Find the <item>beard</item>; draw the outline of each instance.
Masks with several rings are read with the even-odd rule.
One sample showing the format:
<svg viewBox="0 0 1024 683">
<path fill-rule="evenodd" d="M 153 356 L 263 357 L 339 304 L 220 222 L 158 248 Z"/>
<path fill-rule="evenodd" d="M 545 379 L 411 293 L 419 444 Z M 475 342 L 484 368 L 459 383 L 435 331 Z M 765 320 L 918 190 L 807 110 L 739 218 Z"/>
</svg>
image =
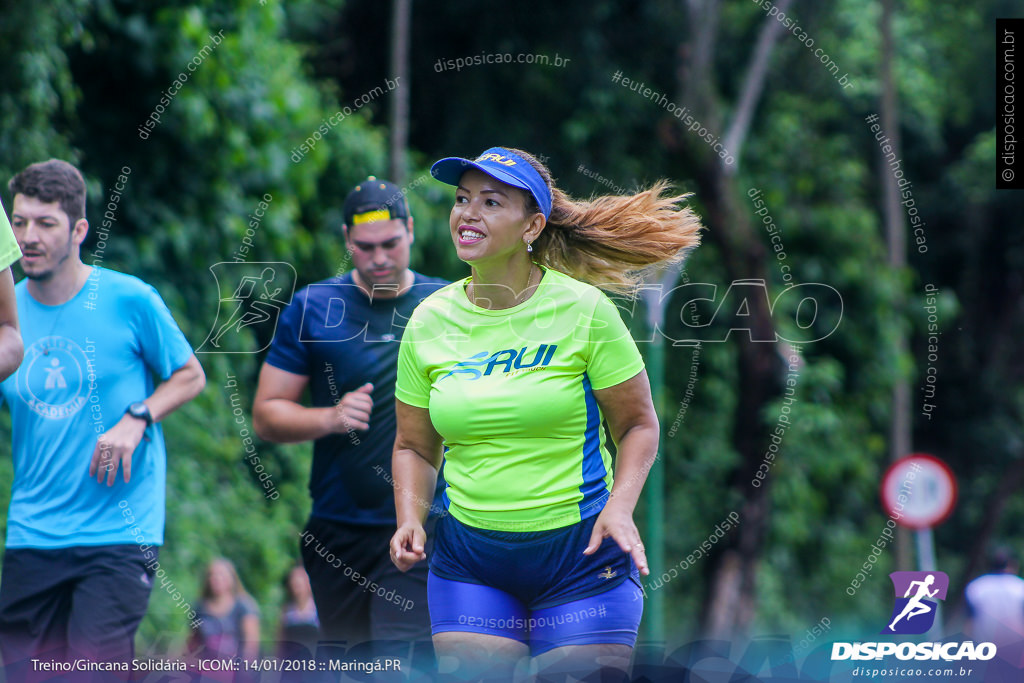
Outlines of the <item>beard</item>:
<svg viewBox="0 0 1024 683">
<path fill-rule="evenodd" d="M 53 278 L 60 269 L 63 264 L 70 258 L 71 246 L 71 241 L 70 236 L 65 247 L 63 255 L 48 269 L 40 271 L 29 272 L 23 265 L 22 268 L 27 278 L 36 282 L 45 282 Z"/>
</svg>

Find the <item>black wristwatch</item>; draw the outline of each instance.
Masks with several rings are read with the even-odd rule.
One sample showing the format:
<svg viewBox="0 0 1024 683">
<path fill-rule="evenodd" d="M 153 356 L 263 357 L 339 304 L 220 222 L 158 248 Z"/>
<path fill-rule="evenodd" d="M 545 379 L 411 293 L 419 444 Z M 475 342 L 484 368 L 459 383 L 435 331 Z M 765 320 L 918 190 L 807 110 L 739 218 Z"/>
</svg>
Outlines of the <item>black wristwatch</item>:
<svg viewBox="0 0 1024 683">
<path fill-rule="evenodd" d="M 143 402 L 134 402 L 124 411 L 131 416 L 145 421 L 147 428 L 153 424 L 154 420 L 148 406 Z"/>
</svg>

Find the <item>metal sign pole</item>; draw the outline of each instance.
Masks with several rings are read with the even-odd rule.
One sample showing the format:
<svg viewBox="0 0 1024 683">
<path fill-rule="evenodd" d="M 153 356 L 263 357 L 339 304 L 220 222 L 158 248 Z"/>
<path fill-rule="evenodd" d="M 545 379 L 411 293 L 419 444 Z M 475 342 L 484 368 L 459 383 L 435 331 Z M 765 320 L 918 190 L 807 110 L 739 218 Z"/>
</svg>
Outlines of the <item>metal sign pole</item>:
<svg viewBox="0 0 1024 683">
<path fill-rule="evenodd" d="M 653 337 L 646 360 L 653 401 L 659 416 L 661 435 L 657 457 L 650 470 L 645 488 L 647 499 L 646 515 L 647 557 L 652 576 L 665 570 L 665 469 L 663 456 L 665 451 L 665 348 L 663 330 L 669 297 L 664 294 L 672 289 L 682 269 L 682 264 L 672 264 L 661 271 L 657 288 L 645 287 L 639 292 L 645 304 L 648 329 Z M 647 603 L 643 622 L 645 639 L 652 642 L 661 643 L 665 638 L 666 599 L 663 591 L 650 591 L 647 596 Z"/>
<path fill-rule="evenodd" d="M 935 556 L 932 527 L 915 530 L 915 537 L 920 571 L 937 571 L 937 564 Z M 936 640 L 941 637 L 943 631 L 942 612 L 942 606 L 940 601 L 936 601 L 935 614 L 935 619 L 931 628 L 926 635 L 929 639 Z"/>
</svg>

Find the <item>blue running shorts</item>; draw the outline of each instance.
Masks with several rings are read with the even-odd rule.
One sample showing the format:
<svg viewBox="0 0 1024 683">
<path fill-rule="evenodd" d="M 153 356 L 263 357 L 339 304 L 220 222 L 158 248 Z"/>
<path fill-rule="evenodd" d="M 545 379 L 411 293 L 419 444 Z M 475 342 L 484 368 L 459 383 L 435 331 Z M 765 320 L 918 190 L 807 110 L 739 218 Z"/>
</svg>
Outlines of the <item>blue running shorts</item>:
<svg viewBox="0 0 1024 683">
<path fill-rule="evenodd" d="M 433 634 L 456 631 L 488 634 L 515 639 L 529 645 L 533 656 L 566 645 L 603 644 L 634 645 L 643 608 L 639 574 L 629 554 L 623 552 L 615 541 L 607 537 L 594 555 L 584 556 L 597 516 L 591 517 L 569 527 L 539 532 L 513 532 L 485 530 L 467 526 L 448 514 L 438 521 L 428 580 L 428 601 Z"/>
</svg>

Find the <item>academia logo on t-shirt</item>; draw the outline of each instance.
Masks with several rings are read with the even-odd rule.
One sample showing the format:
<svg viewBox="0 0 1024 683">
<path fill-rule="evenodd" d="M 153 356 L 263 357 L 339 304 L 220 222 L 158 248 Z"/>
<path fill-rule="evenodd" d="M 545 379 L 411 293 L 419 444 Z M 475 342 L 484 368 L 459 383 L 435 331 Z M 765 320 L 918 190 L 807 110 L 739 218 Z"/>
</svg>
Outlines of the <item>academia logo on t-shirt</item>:
<svg viewBox="0 0 1024 683">
<path fill-rule="evenodd" d="M 77 413 L 90 398 L 92 388 L 87 380 L 91 372 L 91 366 L 85 352 L 75 341 L 59 336 L 48 336 L 33 342 L 25 351 L 24 358 L 16 377 L 18 393 L 32 411 L 45 418 L 59 420 L 67 418 Z"/>
<path fill-rule="evenodd" d="M 507 374 L 517 370 L 545 367 L 550 363 L 558 345 L 541 344 L 534 352 L 531 361 L 525 362 L 529 347 L 523 347 L 518 350 L 508 349 L 493 353 L 483 351 L 473 355 L 469 359 L 459 362 L 448 372 L 438 382 L 455 375 L 471 375 L 463 378 L 472 381 L 491 375 L 496 366 L 503 366 L 502 374 Z M 486 370 L 479 369 L 486 365 Z"/>
</svg>

